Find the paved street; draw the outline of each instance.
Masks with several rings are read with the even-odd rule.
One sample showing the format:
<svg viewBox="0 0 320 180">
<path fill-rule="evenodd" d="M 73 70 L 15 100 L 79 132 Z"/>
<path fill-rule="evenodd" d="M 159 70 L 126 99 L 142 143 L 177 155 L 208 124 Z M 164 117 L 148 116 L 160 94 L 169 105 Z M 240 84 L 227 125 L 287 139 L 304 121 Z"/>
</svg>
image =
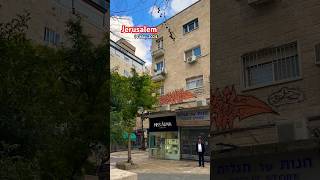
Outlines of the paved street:
<svg viewBox="0 0 320 180">
<path fill-rule="evenodd" d="M 137 164 L 139 168 L 130 170 L 128 171 L 132 172 L 137 173 L 139 180 L 196 180 L 209 180 L 210 167 L 209 163 L 206 163 L 204 168 L 202 167 L 198 167 L 198 161 L 192 161 L 182 160 L 178 161 L 172 160 L 168 160 L 148 159 L 148 152 L 134 150 L 132 153 L 133 162 Z M 119 152 L 111 153 L 111 168 L 115 168 L 115 163 L 119 161 L 125 161 L 127 157 L 127 152 Z"/>
</svg>

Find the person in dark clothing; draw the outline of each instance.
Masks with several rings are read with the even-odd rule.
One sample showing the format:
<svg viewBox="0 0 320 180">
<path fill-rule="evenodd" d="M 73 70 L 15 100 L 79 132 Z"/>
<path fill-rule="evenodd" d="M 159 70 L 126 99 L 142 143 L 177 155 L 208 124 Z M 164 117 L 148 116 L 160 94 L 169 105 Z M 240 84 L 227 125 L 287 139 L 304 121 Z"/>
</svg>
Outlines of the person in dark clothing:
<svg viewBox="0 0 320 180">
<path fill-rule="evenodd" d="M 202 164 L 202 167 L 204 167 L 204 160 L 205 146 L 202 142 L 201 137 L 198 137 L 198 141 L 196 145 L 196 152 L 198 153 L 199 159 L 199 168 Z"/>
</svg>

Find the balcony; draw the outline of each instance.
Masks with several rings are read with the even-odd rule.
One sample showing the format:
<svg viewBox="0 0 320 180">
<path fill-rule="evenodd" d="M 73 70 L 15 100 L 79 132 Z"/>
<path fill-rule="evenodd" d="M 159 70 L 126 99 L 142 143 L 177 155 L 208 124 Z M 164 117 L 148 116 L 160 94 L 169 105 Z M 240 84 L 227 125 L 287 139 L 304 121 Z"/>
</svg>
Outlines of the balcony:
<svg viewBox="0 0 320 180">
<path fill-rule="evenodd" d="M 155 70 L 153 77 L 152 75 L 152 80 L 155 81 L 160 81 L 165 79 L 166 73 L 165 69 L 163 68 L 160 70 Z"/>
<path fill-rule="evenodd" d="M 163 48 L 159 48 L 155 50 L 152 52 L 152 57 L 155 58 L 159 57 L 164 55 L 164 49 Z"/>
</svg>

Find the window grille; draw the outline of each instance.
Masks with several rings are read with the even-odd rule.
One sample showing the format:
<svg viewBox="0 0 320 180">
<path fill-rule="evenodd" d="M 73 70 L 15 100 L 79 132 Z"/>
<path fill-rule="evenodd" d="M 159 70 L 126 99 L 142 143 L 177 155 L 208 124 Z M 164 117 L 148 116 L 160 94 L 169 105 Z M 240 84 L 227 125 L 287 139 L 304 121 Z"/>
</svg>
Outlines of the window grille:
<svg viewBox="0 0 320 180">
<path fill-rule="evenodd" d="M 246 88 L 255 86 L 272 84 L 280 81 L 294 79 L 298 78 L 300 75 L 299 61 L 297 49 L 297 44 L 298 43 L 294 42 L 277 47 L 260 50 L 255 52 L 246 54 L 242 56 L 242 61 L 244 77 L 244 84 Z"/>
<path fill-rule="evenodd" d="M 199 77 L 187 79 L 186 82 L 186 89 L 189 90 L 203 87 L 203 76 L 199 76 Z"/>
</svg>

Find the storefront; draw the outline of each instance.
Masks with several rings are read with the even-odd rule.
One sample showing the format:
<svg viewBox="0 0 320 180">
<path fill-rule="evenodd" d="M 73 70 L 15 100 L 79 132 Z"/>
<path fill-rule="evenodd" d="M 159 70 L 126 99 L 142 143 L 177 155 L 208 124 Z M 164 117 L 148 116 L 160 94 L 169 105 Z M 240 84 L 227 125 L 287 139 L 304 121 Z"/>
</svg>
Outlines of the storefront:
<svg viewBox="0 0 320 180">
<path fill-rule="evenodd" d="M 180 144 L 181 150 L 180 149 L 181 158 L 183 159 L 198 160 L 198 155 L 196 151 L 196 147 L 197 141 L 200 135 L 206 148 L 205 157 L 205 161 L 210 161 L 209 143 L 208 142 L 210 120 L 210 113 L 208 108 L 199 108 L 195 109 L 186 109 L 178 111 L 176 113 L 177 126 L 179 127 Z"/>
<path fill-rule="evenodd" d="M 139 129 L 140 130 L 136 130 L 135 135 L 136 133 L 136 140 L 134 144 L 134 147 L 137 148 L 141 148 L 142 144 L 143 136 L 143 131 Z"/>
<path fill-rule="evenodd" d="M 167 116 L 163 117 L 149 118 L 149 157 L 158 159 L 162 159 L 179 160 L 180 158 L 180 148 L 179 137 L 178 128 L 176 124 L 176 117 L 174 116 Z"/>
</svg>

